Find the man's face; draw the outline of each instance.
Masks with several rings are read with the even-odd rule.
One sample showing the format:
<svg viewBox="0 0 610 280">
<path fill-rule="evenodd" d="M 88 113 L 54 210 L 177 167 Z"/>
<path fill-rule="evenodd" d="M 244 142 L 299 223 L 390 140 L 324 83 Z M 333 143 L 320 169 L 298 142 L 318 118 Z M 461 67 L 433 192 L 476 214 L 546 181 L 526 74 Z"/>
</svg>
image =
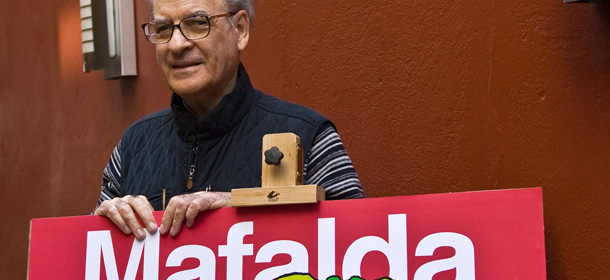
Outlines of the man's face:
<svg viewBox="0 0 610 280">
<path fill-rule="evenodd" d="M 222 17 L 213 19 L 210 23 L 210 33 L 207 37 L 196 40 L 187 40 L 176 27 L 169 43 L 156 45 L 156 55 L 157 63 L 169 87 L 187 101 L 213 99 L 232 90 L 234 80 L 239 61 L 239 51 L 246 47 L 239 43 L 239 31 L 228 22 L 233 18 Z M 165 19 L 177 24 L 183 19 L 195 15 L 214 15 L 228 13 L 225 7 L 224 0 L 156 0 L 153 9 L 154 20 Z"/>
</svg>

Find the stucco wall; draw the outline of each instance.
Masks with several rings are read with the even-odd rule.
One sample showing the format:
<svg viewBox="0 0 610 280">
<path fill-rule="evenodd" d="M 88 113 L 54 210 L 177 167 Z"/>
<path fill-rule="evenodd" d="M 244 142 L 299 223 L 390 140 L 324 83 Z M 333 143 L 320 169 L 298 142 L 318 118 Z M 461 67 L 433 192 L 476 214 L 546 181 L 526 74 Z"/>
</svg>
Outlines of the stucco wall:
<svg viewBox="0 0 610 280">
<path fill-rule="evenodd" d="M 312 107 L 335 121 L 369 197 L 543 186 L 548 279 L 605 279 L 610 273 L 610 215 L 606 200 L 610 197 L 610 3 L 562 4 L 561 0 L 533 1 L 411 1 L 397 0 L 357 1 L 256 1 L 258 15 L 249 46 L 242 58 L 255 85 L 267 93 Z M 82 74 L 78 1 L 0 1 L 0 103 L 0 203 L 4 218 L 0 238 L 0 274 L 3 279 L 24 279 L 26 274 L 29 219 L 41 217 L 89 214 L 96 202 L 103 168 L 122 131 L 139 117 L 167 106 L 170 98 L 154 62 L 154 49 L 137 30 L 138 77 L 104 81 L 99 71 Z M 148 21 L 148 10 L 144 0 L 136 0 L 136 24 Z"/>
</svg>

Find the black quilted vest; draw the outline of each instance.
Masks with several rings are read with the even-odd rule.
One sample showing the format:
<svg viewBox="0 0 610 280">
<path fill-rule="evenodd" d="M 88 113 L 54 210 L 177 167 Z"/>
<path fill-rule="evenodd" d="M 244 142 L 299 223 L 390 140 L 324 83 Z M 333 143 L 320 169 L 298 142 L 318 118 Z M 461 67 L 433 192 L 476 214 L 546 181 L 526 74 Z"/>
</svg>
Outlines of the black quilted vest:
<svg viewBox="0 0 610 280">
<path fill-rule="evenodd" d="M 224 97 L 216 107 L 204 116 L 196 117 L 185 107 L 181 98 L 173 93 L 171 107 L 143 118 L 128 128 L 125 132 L 121 141 L 121 195 L 145 195 L 156 210 L 162 210 L 162 191 L 166 189 L 166 204 L 173 195 L 206 190 L 219 191 L 229 191 L 235 188 L 257 187 L 261 185 L 261 169 L 262 139 L 265 134 L 291 132 L 299 135 L 306 156 L 320 127 L 329 120 L 310 109 L 266 95 L 254 89 L 244 68 L 240 65 L 236 86 L 232 92 Z M 192 163 L 195 167 L 192 190 L 188 190 L 187 183 Z"/>
</svg>

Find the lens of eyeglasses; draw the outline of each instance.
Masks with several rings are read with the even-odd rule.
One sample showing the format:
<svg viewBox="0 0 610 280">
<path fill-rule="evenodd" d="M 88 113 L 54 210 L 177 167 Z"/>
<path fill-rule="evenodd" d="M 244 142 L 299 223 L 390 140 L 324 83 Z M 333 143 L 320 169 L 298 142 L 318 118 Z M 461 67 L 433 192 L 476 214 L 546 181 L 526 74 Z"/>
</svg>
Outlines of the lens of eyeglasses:
<svg viewBox="0 0 610 280">
<path fill-rule="evenodd" d="M 153 22 L 145 25 L 144 29 L 147 40 L 152 43 L 163 43 L 167 42 L 171 38 L 173 30 L 173 26 L 169 23 L 164 21 L 159 21 L 157 22 Z"/>
<path fill-rule="evenodd" d="M 188 38 L 192 40 L 199 39 L 205 37 L 209 34 L 210 28 L 209 22 L 207 18 L 203 17 L 193 17 L 185 19 L 180 23 L 180 27 L 184 35 Z"/>
</svg>

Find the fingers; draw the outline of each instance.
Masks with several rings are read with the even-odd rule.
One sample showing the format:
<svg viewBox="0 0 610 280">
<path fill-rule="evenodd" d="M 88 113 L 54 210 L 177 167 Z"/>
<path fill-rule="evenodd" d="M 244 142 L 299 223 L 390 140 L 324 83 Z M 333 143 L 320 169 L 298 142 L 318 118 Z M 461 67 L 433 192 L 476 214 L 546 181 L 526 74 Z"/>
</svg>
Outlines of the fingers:
<svg viewBox="0 0 610 280">
<path fill-rule="evenodd" d="M 163 216 L 160 229 L 160 233 L 163 235 L 169 232 L 171 236 L 176 236 L 181 228 L 182 223 L 184 219 L 184 213 L 189 203 L 187 200 L 189 195 L 184 195 L 182 196 L 173 197 L 170 201 Z"/>
<path fill-rule="evenodd" d="M 160 233 L 165 234 L 169 232 L 171 236 L 175 236 L 180 232 L 183 222 L 186 221 L 187 227 L 191 227 L 194 223 L 194 221 L 198 214 L 206 210 L 211 210 L 230 205 L 230 193 L 212 192 L 196 192 L 198 193 L 187 194 L 174 197 L 171 199 L 163 216 L 160 228 Z"/>
<path fill-rule="evenodd" d="M 149 232 L 154 233 L 157 229 L 157 225 L 153 215 L 154 210 L 152 206 L 145 196 L 141 195 L 131 199 L 130 205 L 138 215 L 142 221 L 143 225 L 147 228 Z"/>
<path fill-rule="evenodd" d="M 94 214 L 96 215 L 105 216 L 111 220 L 123 233 L 127 234 L 131 234 L 132 232 L 130 228 L 125 221 L 125 220 L 121 215 L 116 205 L 120 200 L 120 198 L 116 198 L 104 201 L 96 210 Z"/>
<path fill-rule="evenodd" d="M 135 215 L 133 208 L 130 204 L 124 201 L 125 198 L 118 200 L 115 205 L 121 217 L 122 217 L 129 228 L 130 232 L 131 232 L 140 240 L 145 238 L 145 232 L 143 231 L 141 226 Z"/>
<path fill-rule="evenodd" d="M 147 226 L 147 229 L 153 233 L 156 229 L 156 223 L 152 214 L 153 208 L 144 196 L 133 197 L 135 196 L 126 196 L 121 198 L 115 198 L 111 200 L 104 201 L 96 210 L 94 214 L 108 217 L 123 233 L 128 234 L 133 233 L 137 239 L 141 240 L 145 238 L 146 235 L 136 216 L 136 213 Z"/>
<path fill-rule="evenodd" d="M 200 201 L 206 199 L 204 198 L 198 198 L 192 202 L 189 206 L 185 214 L 186 226 L 190 228 L 193 224 L 195 219 L 199 213 L 203 211 L 208 210 L 208 208 L 203 208 L 205 207 L 209 207 L 209 201 Z"/>
</svg>

